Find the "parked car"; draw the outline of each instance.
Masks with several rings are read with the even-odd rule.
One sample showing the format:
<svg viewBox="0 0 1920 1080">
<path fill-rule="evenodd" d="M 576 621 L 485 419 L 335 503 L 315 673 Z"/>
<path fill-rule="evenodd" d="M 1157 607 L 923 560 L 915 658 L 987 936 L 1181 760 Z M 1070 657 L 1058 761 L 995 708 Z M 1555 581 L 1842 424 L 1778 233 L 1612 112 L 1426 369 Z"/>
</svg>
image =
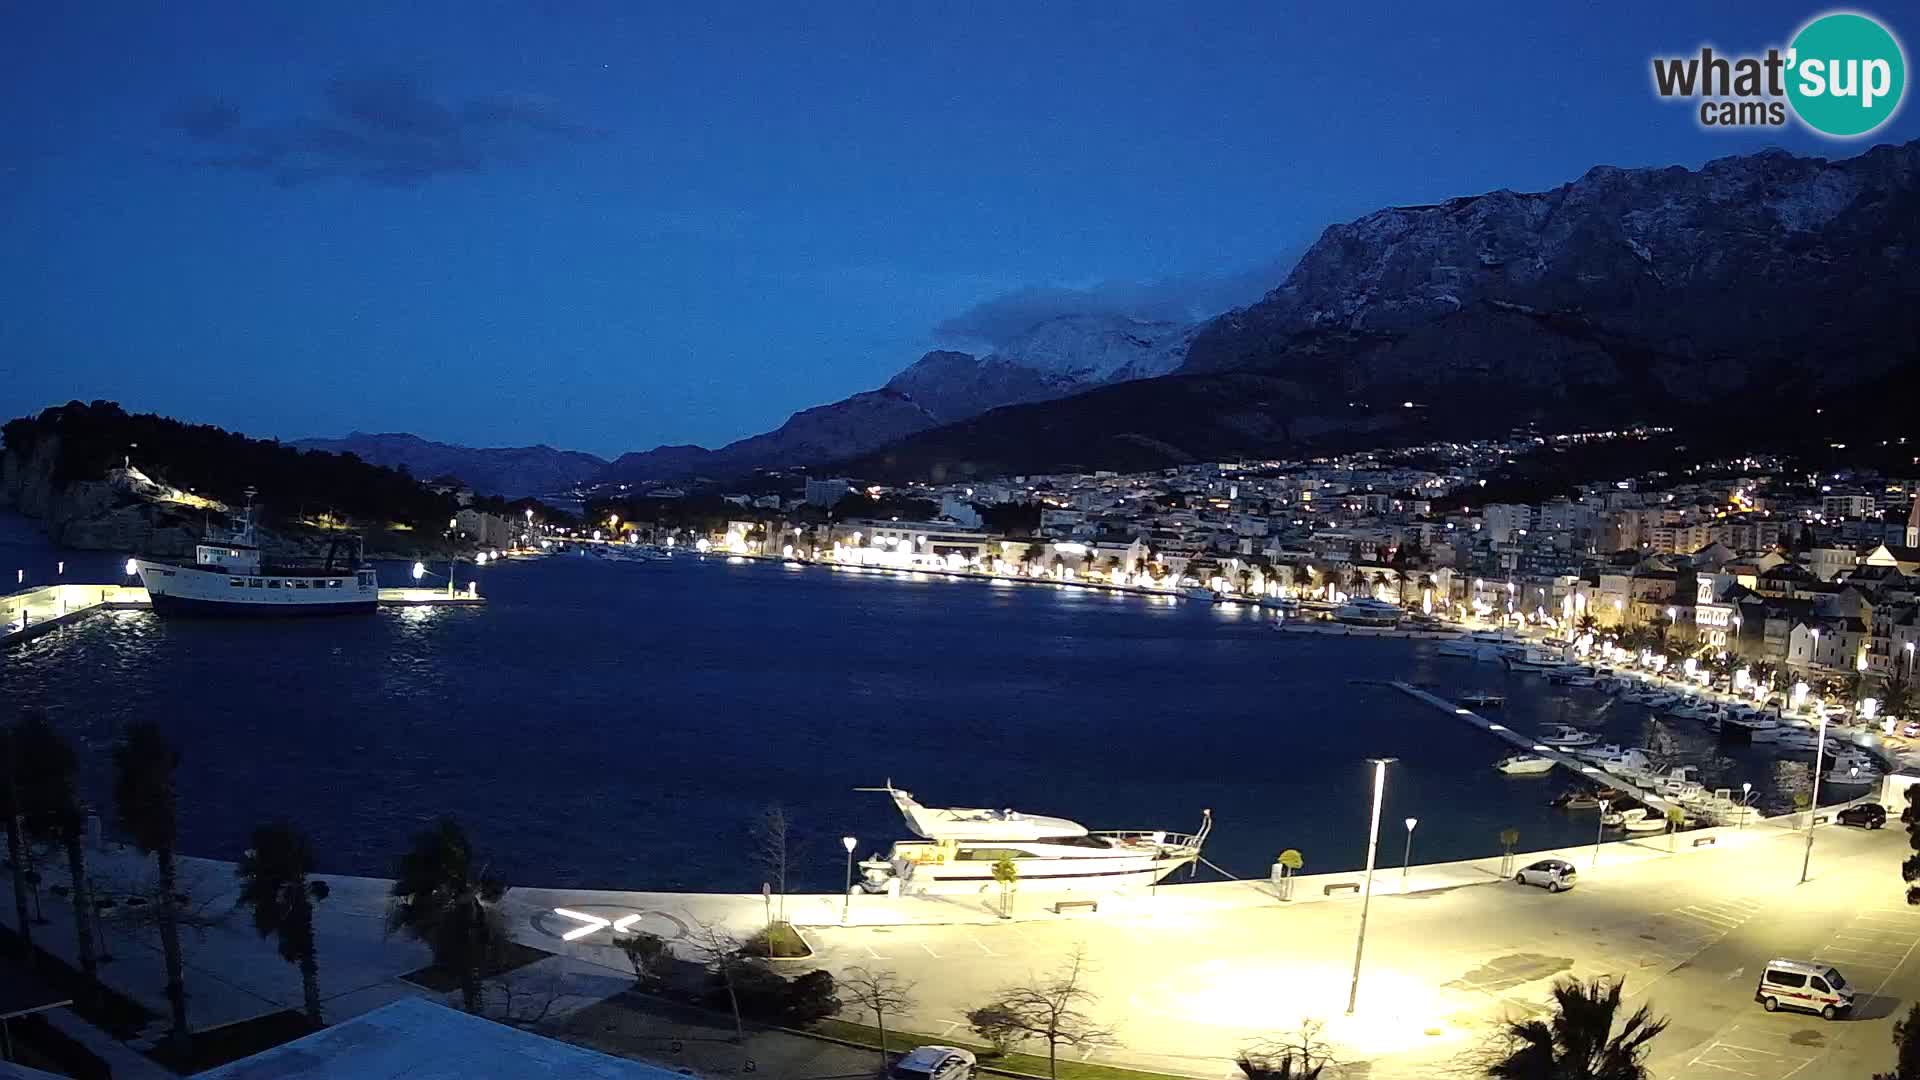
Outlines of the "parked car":
<svg viewBox="0 0 1920 1080">
<path fill-rule="evenodd" d="M 974 1054 L 964 1049 L 946 1046 L 930 1045 L 916 1048 L 898 1060 L 887 1074 L 891 1080 L 972 1080 L 977 1062 Z"/>
<path fill-rule="evenodd" d="M 1839 824 L 1855 826 L 1871 830 L 1883 827 L 1887 820 L 1887 813 L 1884 807 L 1877 803 L 1868 802 L 1853 805 L 1840 810 L 1836 816 L 1836 820 Z"/>
<path fill-rule="evenodd" d="M 1902 730 L 1905 737 L 1910 738 L 1920 737 L 1920 721 L 1909 721 L 1904 726 Z"/>
<path fill-rule="evenodd" d="M 1842 975 L 1832 966 L 1783 959 L 1769 960 L 1756 988 L 1755 999 L 1769 1013 L 1784 1007 L 1817 1013 L 1829 1022 L 1852 1010 L 1854 1003 L 1854 992 Z"/>
<path fill-rule="evenodd" d="M 1571 863 L 1561 859 L 1545 859 L 1529 865 L 1517 872 L 1514 879 L 1517 884 L 1539 886 L 1555 893 L 1574 886 L 1578 871 Z"/>
</svg>

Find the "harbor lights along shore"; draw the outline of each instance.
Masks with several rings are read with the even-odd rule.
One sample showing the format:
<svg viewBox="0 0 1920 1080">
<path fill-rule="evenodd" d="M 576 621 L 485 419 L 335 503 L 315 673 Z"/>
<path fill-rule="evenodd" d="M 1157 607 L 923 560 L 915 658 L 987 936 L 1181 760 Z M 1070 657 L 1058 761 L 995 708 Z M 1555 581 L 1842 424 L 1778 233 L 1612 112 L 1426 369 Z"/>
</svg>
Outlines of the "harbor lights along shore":
<svg viewBox="0 0 1920 1080">
<path fill-rule="evenodd" d="M 1371 813 L 1363 895 L 1363 903 L 1356 944 L 1353 972 L 1346 1014 L 1352 1016 L 1355 1010 L 1363 958 L 1366 928 L 1370 910 L 1371 890 L 1376 861 L 1379 830 L 1387 765 L 1398 759 L 1392 758 L 1368 759 L 1374 767 L 1374 789 Z"/>
</svg>

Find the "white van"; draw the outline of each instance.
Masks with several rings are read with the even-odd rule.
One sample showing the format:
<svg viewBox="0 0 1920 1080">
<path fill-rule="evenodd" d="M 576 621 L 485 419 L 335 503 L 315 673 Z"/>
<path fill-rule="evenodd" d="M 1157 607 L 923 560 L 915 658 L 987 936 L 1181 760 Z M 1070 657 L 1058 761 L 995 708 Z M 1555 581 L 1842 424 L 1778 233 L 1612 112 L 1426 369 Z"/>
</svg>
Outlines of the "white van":
<svg viewBox="0 0 1920 1080">
<path fill-rule="evenodd" d="M 1853 1009 L 1855 991 L 1834 967 L 1775 958 L 1766 965 L 1756 989 L 1755 998 L 1769 1013 L 1783 1007 L 1820 1013 L 1824 1019 L 1833 1020 Z"/>
</svg>

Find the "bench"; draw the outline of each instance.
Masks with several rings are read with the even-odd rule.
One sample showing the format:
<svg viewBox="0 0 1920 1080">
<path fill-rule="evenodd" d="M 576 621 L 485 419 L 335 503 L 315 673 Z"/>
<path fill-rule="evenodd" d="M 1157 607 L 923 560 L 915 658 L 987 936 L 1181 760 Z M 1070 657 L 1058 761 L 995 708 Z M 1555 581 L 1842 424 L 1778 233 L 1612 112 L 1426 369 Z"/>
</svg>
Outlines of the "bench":
<svg viewBox="0 0 1920 1080">
<path fill-rule="evenodd" d="M 1063 914 L 1069 909 L 1078 909 L 1083 908 L 1095 913 L 1098 909 L 1098 900 L 1082 899 L 1080 900 L 1060 900 L 1051 905 L 1055 914 Z"/>
<path fill-rule="evenodd" d="M 1361 891 L 1361 883 L 1353 882 L 1338 882 L 1328 884 L 1323 887 L 1323 896 L 1332 896 L 1337 890 L 1345 890 L 1357 893 Z"/>
<path fill-rule="evenodd" d="M 1716 844 L 1717 837 L 1699 837 L 1692 840 L 1692 846 L 1696 848 L 1703 846 L 1710 846 Z"/>
</svg>

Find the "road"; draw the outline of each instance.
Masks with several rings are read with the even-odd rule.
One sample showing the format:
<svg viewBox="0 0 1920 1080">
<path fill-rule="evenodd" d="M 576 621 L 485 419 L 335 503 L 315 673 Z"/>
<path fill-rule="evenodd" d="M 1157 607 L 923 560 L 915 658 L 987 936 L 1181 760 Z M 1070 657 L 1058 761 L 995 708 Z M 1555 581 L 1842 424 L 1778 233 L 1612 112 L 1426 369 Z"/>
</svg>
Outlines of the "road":
<svg viewBox="0 0 1920 1080">
<path fill-rule="evenodd" d="M 1371 1062 L 1371 1077 L 1426 1076 L 1467 1063 L 1500 1018 L 1541 1009 L 1557 976 L 1625 975 L 1632 1004 L 1647 1003 L 1673 1023 L 1654 1045 L 1654 1076 L 1784 1080 L 1789 1077 L 1868 1076 L 1891 1062 L 1891 1020 L 1911 1005 L 1920 986 L 1912 956 L 1920 939 L 1920 913 L 1907 910 L 1898 874 L 1905 834 L 1829 828 L 1820 831 L 1812 881 L 1798 885 L 1802 845 L 1792 833 L 1739 848 L 1590 869 L 1583 860 L 1580 886 L 1559 896 L 1505 882 L 1374 898 L 1357 1011 L 1347 1017 L 1358 903 L 1268 904 L 1198 914 L 1135 912 L 998 925 L 820 928 L 809 931 L 830 970 L 860 964 L 892 968 L 919 982 L 917 1027 L 937 1033 L 958 1029 L 963 1014 L 1000 986 L 1046 970 L 1084 947 L 1099 1020 L 1115 1029 L 1117 1045 L 1093 1051 L 1097 1059 L 1204 1076 L 1233 1076 L 1228 1058 L 1239 1046 L 1319 1020 L 1345 1060 Z M 1858 1018 L 1829 1024 L 1815 1016 L 1764 1013 L 1752 999 L 1758 972 L 1774 956 L 1823 959 L 1840 967 L 1864 994 Z"/>
</svg>

